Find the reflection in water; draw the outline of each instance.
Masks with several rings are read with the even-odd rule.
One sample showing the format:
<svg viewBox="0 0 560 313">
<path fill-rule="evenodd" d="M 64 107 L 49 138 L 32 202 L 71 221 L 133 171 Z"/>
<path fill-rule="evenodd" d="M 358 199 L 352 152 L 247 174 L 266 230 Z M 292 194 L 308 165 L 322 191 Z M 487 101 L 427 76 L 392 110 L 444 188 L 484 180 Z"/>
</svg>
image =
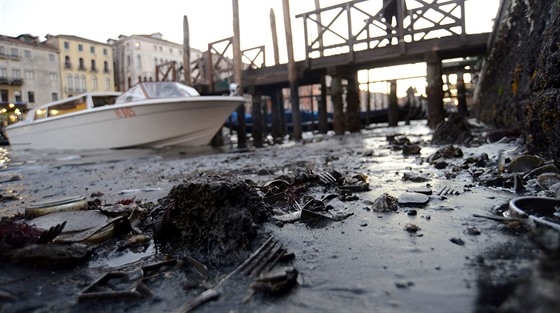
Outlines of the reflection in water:
<svg viewBox="0 0 560 313">
<path fill-rule="evenodd" d="M 6 169 L 8 165 L 10 160 L 8 156 L 8 150 L 4 148 L 0 147 L 0 170 L 4 170 Z"/>
</svg>

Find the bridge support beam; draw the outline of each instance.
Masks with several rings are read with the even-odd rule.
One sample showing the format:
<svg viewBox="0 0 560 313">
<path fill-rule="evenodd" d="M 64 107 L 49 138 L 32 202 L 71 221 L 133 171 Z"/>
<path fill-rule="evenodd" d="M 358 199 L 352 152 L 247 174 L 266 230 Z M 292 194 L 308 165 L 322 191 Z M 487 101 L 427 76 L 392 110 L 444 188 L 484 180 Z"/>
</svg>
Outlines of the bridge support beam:
<svg viewBox="0 0 560 313">
<path fill-rule="evenodd" d="M 399 116 L 398 107 L 397 88 L 397 84 L 396 80 L 391 80 L 390 83 L 389 105 L 388 112 L 388 125 L 392 127 L 398 126 Z"/>
<path fill-rule="evenodd" d="M 434 128 L 445 119 L 445 114 L 443 104 L 443 92 L 442 69 L 441 58 L 435 53 L 430 53 L 425 56 L 425 58 L 427 65 L 427 91 L 426 89 L 428 106 L 428 120 L 430 128 Z"/>
<path fill-rule="evenodd" d="M 358 81 L 355 73 L 347 78 L 348 83 L 347 86 L 347 95 L 346 99 L 347 105 L 346 110 L 346 114 L 348 131 L 355 133 L 360 131 L 361 127 L 360 115 L 359 94 Z"/>
<path fill-rule="evenodd" d="M 333 104 L 333 128 L 336 135 L 344 135 L 345 131 L 345 121 L 343 107 L 343 98 L 342 77 L 337 75 L 332 76 L 330 93 L 331 95 L 331 100 Z"/>
</svg>

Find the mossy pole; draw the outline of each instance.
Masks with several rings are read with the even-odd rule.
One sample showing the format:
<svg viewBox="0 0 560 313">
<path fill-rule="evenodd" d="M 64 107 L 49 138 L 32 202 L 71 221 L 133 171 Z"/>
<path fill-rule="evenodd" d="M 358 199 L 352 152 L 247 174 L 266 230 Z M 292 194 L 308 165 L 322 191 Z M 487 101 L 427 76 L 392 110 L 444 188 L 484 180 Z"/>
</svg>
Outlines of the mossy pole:
<svg viewBox="0 0 560 313">
<path fill-rule="evenodd" d="M 333 75 L 332 77 L 330 90 L 331 98 L 333 105 L 333 128 L 336 135 L 344 135 L 345 131 L 345 120 L 343 108 L 343 101 L 342 97 L 343 93 L 342 80 L 341 76 L 337 75 Z"/>
<path fill-rule="evenodd" d="M 391 80 L 390 83 L 389 105 L 388 112 L 388 125 L 392 127 L 397 126 L 398 126 L 399 116 L 398 108 L 397 93 L 397 81 L 395 80 Z"/>
<path fill-rule="evenodd" d="M 288 58 L 288 75 L 290 90 L 290 96 L 292 111 L 293 135 L 293 139 L 296 141 L 301 141 L 302 137 L 302 128 L 299 101 L 299 87 L 297 81 L 297 76 L 293 50 L 293 46 L 291 24 L 290 13 L 289 0 L 283 0 L 283 10 L 285 29 Z"/>
<path fill-rule="evenodd" d="M 467 108 L 466 97 L 466 93 L 464 81 L 463 72 L 459 72 L 458 74 L 457 72 L 457 92 L 458 108 L 458 112 L 461 117 L 466 117 L 468 109 Z"/>
<path fill-rule="evenodd" d="M 318 130 L 320 134 L 326 134 L 329 129 L 328 125 L 327 102 L 327 91 L 326 78 L 324 75 L 321 79 L 321 94 L 320 99 L 318 105 Z"/>
<path fill-rule="evenodd" d="M 183 58 L 184 80 L 184 84 L 188 86 L 192 86 L 191 70 L 190 63 L 191 63 L 190 58 L 190 41 L 188 19 L 186 15 L 184 15 L 183 24 Z"/>
<path fill-rule="evenodd" d="M 273 50 L 275 65 L 276 65 L 280 64 L 279 55 L 278 40 L 276 22 L 275 14 L 273 9 L 270 9 L 270 21 L 271 31 L 273 46 Z"/>
<path fill-rule="evenodd" d="M 262 99 L 261 95 L 256 92 L 252 87 L 252 100 L 252 131 L 253 143 L 256 148 L 263 148 L 263 140 L 264 124 L 263 117 L 264 119 L 262 108 Z"/>
<path fill-rule="evenodd" d="M 234 32 L 233 45 L 234 80 L 238 87 L 238 95 L 243 96 L 244 90 L 242 76 L 242 66 L 240 42 L 239 12 L 238 0 L 232 0 L 233 18 L 233 28 Z M 237 126 L 238 146 L 240 148 L 245 148 L 247 144 L 246 124 L 245 117 L 245 105 L 243 104 L 237 108 L 238 128 Z"/>
<path fill-rule="evenodd" d="M 425 56 L 425 60 L 427 64 L 427 91 L 426 89 L 429 115 L 428 118 L 429 125 L 431 128 L 435 128 L 439 123 L 443 121 L 445 117 L 445 113 L 443 105 L 443 93 L 442 68 L 441 59 L 434 53 L 430 53 Z"/>
<path fill-rule="evenodd" d="M 346 109 L 347 127 L 349 131 L 353 133 L 360 132 L 361 126 L 360 114 L 359 91 L 357 76 L 355 74 L 348 76 L 347 81 L 347 95 L 346 99 L 347 105 Z"/>
<path fill-rule="evenodd" d="M 282 124 L 282 117 L 284 113 L 283 106 L 283 102 L 281 90 L 280 92 L 276 91 L 272 94 L 271 99 L 271 106 L 272 124 L 271 133 L 274 141 L 279 143 L 284 135 Z M 275 14 L 273 9 L 270 9 L 270 23 L 273 46 L 274 59 L 275 65 L 280 64 L 277 31 Z"/>
</svg>

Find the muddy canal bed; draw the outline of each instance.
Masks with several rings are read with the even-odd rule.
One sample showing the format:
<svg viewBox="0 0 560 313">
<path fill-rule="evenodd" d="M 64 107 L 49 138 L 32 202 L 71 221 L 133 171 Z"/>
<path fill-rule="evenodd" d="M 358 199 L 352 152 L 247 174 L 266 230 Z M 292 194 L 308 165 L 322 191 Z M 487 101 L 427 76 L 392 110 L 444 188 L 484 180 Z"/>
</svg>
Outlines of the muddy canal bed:
<svg viewBox="0 0 560 313">
<path fill-rule="evenodd" d="M 143 212 L 141 240 L 130 241 L 134 231 L 124 231 L 100 243 L 89 245 L 89 255 L 73 266 L 50 266 L 41 260 L 14 264 L 10 257 L 0 262 L 0 309 L 6 312 L 51 311 L 74 312 L 181 312 L 192 308 L 198 312 L 499 312 L 499 305 L 516 313 L 527 309 L 519 298 L 534 294 L 528 301 L 545 311 L 551 300 L 543 301 L 537 292 L 515 295 L 525 282 L 538 275 L 543 252 L 523 222 L 499 219 L 509 201 L 521 195 L 542 195 L 545 191 L 529 179 L 521 183 L 495 179 L 499 168 L 524 152 L 522 143 L 513 137 L 489 144 L 483 126 L 472 126 L 475 140 L 468 146 L 454 145 L 463 155 L 449 155 L 436 161 L 433 154 L 450 145 L 431 145 L 431 132 L 424 121 L 415 121 L 412 125 L 393 128 L 378 127 L 345 136 L 307 135 L 304 141 L 241 151 L 233 148 L 219 151 L 208 148 L 193 152 L 182 149 L 81 152 L 77 151 L 5 152 L 0 187 L 3 193 L 1 215 L 5 217 L 24 213 L 25 208 L 50 199 L 80 196 L 101 206 L 131 199 Z M 181 198 L 171 190 L 201 190 L 187 184 L 200 181 L 213 183 L 218 180 L 234 181 L 247 187 L 236 188 L 244 195 L 253 192 L 261 197 L 269 216 L 244 225 L 238 247 L 209 230 L 193 241 L 187 242 L 188 237 L 197 236 L 188 221 L 195 215 L 176 212 Z M 266 240 L 273 240 L 280 253 L 274 264 L 286 280 L 272 286 L 239 268 L 242 263 L 266 244 Z M 171 239 L 157 240 L 156 227 L 148 228 L 150 222 L 168 218 L 163 228 L 176 227 Z M 266 197 L 271 184 L 285 184 L 279 203 Z M 226 194 L 221 202 L 233 206 L 244 201 Z M 547 291 L 558 291 L 558 283 L 534 282 L 547 285 Z M 320 209 L 306 210 L 319 199 L 325 206 Z M 384 207 L 379 206 L 380 199 L 394 199 Z M 252 270 L 264 272 L 254 260 Z M 217 202 L 209 201 L 207 206 L 218 207 Z M 205 225 L 224 219 L 205 220 Z M 195 242 L 205 249 L 195 249 Z M 339 181 L 329 181 L 329 175 Z"/>
</svg>

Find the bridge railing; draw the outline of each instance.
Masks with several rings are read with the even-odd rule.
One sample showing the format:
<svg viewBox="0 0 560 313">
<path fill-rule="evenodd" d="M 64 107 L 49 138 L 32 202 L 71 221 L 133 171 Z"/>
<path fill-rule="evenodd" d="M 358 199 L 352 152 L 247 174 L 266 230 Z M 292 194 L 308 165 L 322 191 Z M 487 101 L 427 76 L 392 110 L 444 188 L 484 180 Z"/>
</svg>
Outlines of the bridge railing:
<svg viewBox="0 0 560 313">
<path fill-rule="evenodd" d="M 206 85 L 209 87 L 208 92 L 219 92 L 229 90 L 229 83 L 233 81 L 234 70 L 233 59 L 233 37 L 229 37 L 218 41 L 212 42 L 208 44 L 208 49 L 201 58 L 192 62 L 194 66 L 193 71 L 193 85 Z M 242 53 L 243 69 L 265 67 L 265 45 L 240 51 Z"/>
<path fill-rule="evenodd" d="M 300 14 L 295 16 L 303 19 L 306 55 L 306 59 L 345 53 L 349 53 L 350 59 L 353 60 L 353 52 L 369 49 L 399 45 L 404 53 L 407 43 L 448 36 L 458 36 L 465 40 L 465 0 L 355 0 Z"/>
</svg>

